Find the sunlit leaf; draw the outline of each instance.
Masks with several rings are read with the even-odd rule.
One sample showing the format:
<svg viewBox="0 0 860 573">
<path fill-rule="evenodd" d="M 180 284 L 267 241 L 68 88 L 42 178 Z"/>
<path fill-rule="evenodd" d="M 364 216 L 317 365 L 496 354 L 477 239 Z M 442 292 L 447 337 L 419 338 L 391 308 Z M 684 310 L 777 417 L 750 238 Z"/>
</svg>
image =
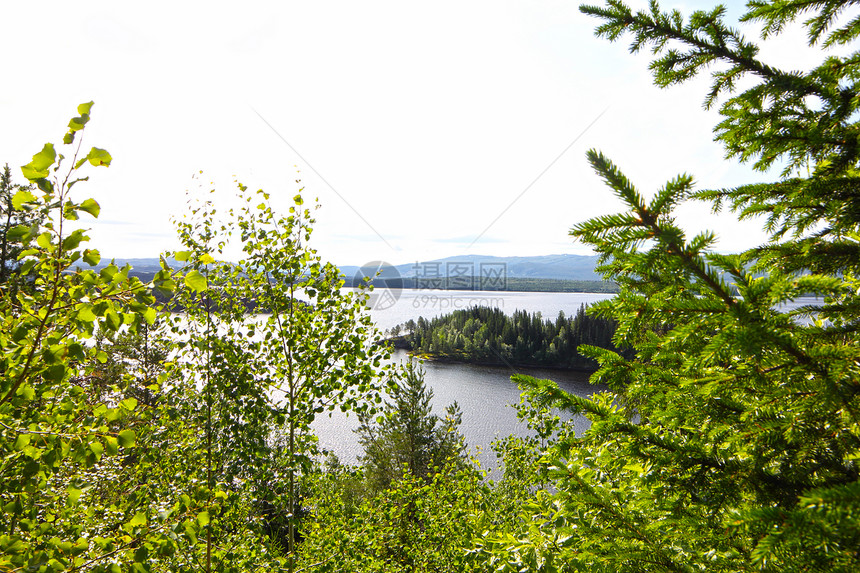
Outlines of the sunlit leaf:
<svg viewBox="0 0 860 573">
<path fill-rule="evenodd" d="M 92 266 L 98 265 L 100 261 L 100 254 L 98 250 L 94 249 L 85 249 L 83 253 L 83 261 Z"/>
<path fill-rule="evenodd" d="M 134 446 L 136 441 L 136 435 L 134 431 L 129 429 L 124 430 L 120 431 L 117 437 L 118 441 L 121 446 L 126 448 Z"/>
<path fill-rule="evenodd" d="M 117 331 L 122 324 L 122 320 L 118 313 L 111 309 L 107 311 L 104 316 L 106 325 L 109 329 L 113 331 Z"/>
<path fill-rule="evenodd" d="M 30 229 L 27 225 L 18 225 L 11 228 L 7 233 L 7 237 L 14 240 L 19 239 L 27 235 Z"/>
<path fill-rule="evenodd" d="M 52 143 L 46 143 L 41 152 L 33 156 L 32 161 L 21 168 L 24 176 L 30 181 L 34 181 L 48 177 L 48 169 L 54 164 L 57 155 Z"/>
<path fill-rule="evenodd" d="M 85 322 L 91 322 L 95 321 L 97 317 L 93 311 L 92 305 L 87 303 L 82 303 L 78 308 L 77 314 L 77 318 Z"/>
<path fill-rule="evenodd" d="M 12 205 L 15 210 L 21 210 L 22 206 L 27 203 L 36 202 L 36 197 L 28 190 L 22 189 L 15 194 L 12 199 Z"/>
<path fill-rule="evenodd" d="M 89 447 L 90 451 L 94 454 L 97 460 L 99 460 L 103 454 L 104 448 L 101 443 L 97 441 L 89 442 Z"/>
<path fill-rule="evenodd" d="M 13 446 L 14 450 L 18 451 L 22 451 L 30 442 L 31 434 L 27 433 L 20 433 L 17 437 Z"/>
<path fill-rule="evenodd" d="M 98 217 L 100 213 L 100 206 L 94 199 L 88 198 L 83 201 L 78 207 L 81 210 L 85 211 L 90 214 L 94 217 Z"/>
<path fill-rule="evenodd" d="M 68 236 L 64 239 L 62 245 L 64 250 L 72 250 L 77 248 L 82 241 L 87 239 L 87 238 L 83 231 L 78 229 L 74 231 Z"/>
<path fill-rule="evenodd" d="M 84 127 L 88 122 L 90 118 L 88 114 L 82 114 L 81 116 L 72 118 L 69 123 L 68 127 L 69 127 L 71 133 L 76 132 L 84 128 Z"/>
<path fill-rule="evenodd" d="M 184 279 L 185 285 L 197 292 L 204 292 L 208 287 L 208 283 L 206 277 L 196 270 L 191 270 L 185 275 Z"/>
<path fill-rule="evenodd" d="M 73 485 L 68 485 L 67 490 L 68 498 L 71 503 L 78 503 L 82 490 L 78 488 Z"/>
<path fill-rule="evenodd" d="M 43 249 L 50 249 L 52 246 L 51 240 L 52 236 L 49 232 L 43 232 L 37 239 L 37 245 Z"/>
<path fill-rule="evenodd" d="M 105 150 L 99 148 L 93 147 L 88 154 L 86 158 L 90 163 L 91 165 L 98 166 L 109 166 L 112 159 L 111 155 Z"/>
</svg>

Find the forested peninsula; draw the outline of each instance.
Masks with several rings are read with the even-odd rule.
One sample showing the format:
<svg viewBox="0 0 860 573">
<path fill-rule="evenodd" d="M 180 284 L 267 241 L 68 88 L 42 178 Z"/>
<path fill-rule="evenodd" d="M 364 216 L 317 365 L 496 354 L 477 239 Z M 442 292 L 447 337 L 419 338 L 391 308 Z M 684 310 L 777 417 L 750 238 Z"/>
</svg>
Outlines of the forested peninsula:
<svg viewBox="0 0 860 573">
<path fill-rule="evenodd" d="M 428 320 L 420 316 L 417 321 L 411 320 L 395 330 L 399 345 L 415 353 L 436 359 L 499 365 L 534 366 L 565 369 L 595 370 L 598 363 L 576 352 L 580 344 L 616 350 L 611 339 L 617 325 L 615 321 L 587 315 L 584 304 L 573 316 L 566 316 L 561 310 L 555 320 L 545 319 L 540 314 L 517 310 L 510 317 L 498 308 L 478 307 L 457 310 L 450 314 Z"/>
</svg>

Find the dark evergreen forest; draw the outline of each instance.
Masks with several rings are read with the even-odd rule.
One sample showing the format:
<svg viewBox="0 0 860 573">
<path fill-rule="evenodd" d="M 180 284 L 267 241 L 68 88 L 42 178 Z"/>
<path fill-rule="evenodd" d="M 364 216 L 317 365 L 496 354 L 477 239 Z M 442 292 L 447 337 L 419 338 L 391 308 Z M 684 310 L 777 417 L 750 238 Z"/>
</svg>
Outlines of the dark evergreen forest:
<svg viewBox="0 0 860 573">
<path fill-rule="evenodd" d="M 422 317 L 403 325 L 407 347 L 414 352 L 440 358 L 494 364 L 527 365 L 575 369 L 596 369 L 596 362 L 577 353 L 578 345 L 589 345 L 616 350 L 611 340 L 617 324 L 612 320 L 587 315 L 584 304 L 572 317 L 560 312 L 555 320 L 545 319 L 539 314 L 518 310 L 509 317 L 499 308 L 479 307 L 457 310 L 450 314 L 428 320 Z"/>
</svg>

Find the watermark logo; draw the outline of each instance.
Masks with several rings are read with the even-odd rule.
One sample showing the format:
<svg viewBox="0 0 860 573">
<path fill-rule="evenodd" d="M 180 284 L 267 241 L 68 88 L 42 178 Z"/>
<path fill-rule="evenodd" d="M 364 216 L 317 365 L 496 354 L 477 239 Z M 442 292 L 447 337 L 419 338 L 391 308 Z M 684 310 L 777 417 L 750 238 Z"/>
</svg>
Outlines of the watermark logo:
<svg viewBox="0 0 860 573">
<path fill-rule="evenodd" d="M 367 302 L 368 307 L 373 310 L 386 310 L 394 306 L 401 296 L 403 287 L 403 278 L 395 267 L 384 261 L 373 261 L 364 264 L 356 271 L 353 284 L 367 283 L 373 285 L 373 289 L 369 294 Z"/>
<path fill-rule="evenodd" d="M 436 311 L 446 311 L 481 306 L 504 308 L 504 298 L 488 296 L 484 291 L 503 291 L 507 289 L 507 265 L 502 262 L 491 262 L 457 261 L 444 261 L 416 262 L 411 268 L 415 291 L 410 304 L 415 308 Z M 475 294 L 466 294 L 456 291 L 471 291 Z M 445 295 L 444 291 L 452 291 Z"/>
<path fill-rule="evenodd" d="M 412 299 L 411 306 L 416 309 L 428 309 L 434 311 L 448 311 L 460 309 L 467 309 L 473 307 L 486 307 L 504 309 L 504 297 L 448 295 L 423 292 L 418 292 Z"/>
<path fill-rule="evenodd" d="M 446 288 L 456 290 L 475 290 L 475 280 L 474 263 L 454 262 L 446 262 Z"/>
<path fill-rule="evenodd" d="M 421 290 L 507 290 L 507 267 L 505 262 L 485 262 L 477 263 L 469 261 L 432 261 L 430 262 L 417 262 L 411 267 L 414 274 L 414 288 Z"/>
<path fill-rule="evenodd" d="M 370 309 L 377 311 L 385 311 L 395 306 L 403 295 L 403 288 L 409 289 L 407 298 L 412 307 L 439 311 L 468 308 L 474 306 L 504 307 L 504 298 L 489 295 L 486 291 L 505 291 L 507 287 L 507 263 L 462 261 L 443 261 L 415 262 L 407 276 L 403 277 L 395 266 L 383 261 L 371 261 L 359 267 L 353 278 L 353 285 L 367 284 L 373 286 L 373 290 L 369 292 L 367 304 Z"/>
<path fill-rule="evenodd" d="M 507 267 L 506 263 L 480 263 L 480 290 L 507 290 Z"/>
</svg>

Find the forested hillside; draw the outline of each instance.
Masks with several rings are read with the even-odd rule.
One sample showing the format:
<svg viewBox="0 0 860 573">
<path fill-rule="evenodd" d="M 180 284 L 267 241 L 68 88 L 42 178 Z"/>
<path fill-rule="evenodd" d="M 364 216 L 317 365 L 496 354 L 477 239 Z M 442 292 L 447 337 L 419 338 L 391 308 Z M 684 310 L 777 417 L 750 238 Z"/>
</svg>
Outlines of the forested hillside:
<svg viewBox="0 0 860 573">
<path fill-rule="evenodd" d="M 539 366 L 587 370 L 596 368 L 596 362 L 577 353 L 576 348 L 582 344 L 614 349 L 612 341 L 615 327 L 614 321 L 588 316 L 583 305 L 574 316 L 567 317 L 561 311 L 555 320 L 544 319 L 539 315 L 517 310 L 510 317 L 498 308 L 476 307 L 454 311 L 450 314 L 428 320 L 421 317 L 417 321 L 409 321 L 403 327 L 408 346 L 414 352 L 434 357 L 490 364 Z"/>
</svg>

